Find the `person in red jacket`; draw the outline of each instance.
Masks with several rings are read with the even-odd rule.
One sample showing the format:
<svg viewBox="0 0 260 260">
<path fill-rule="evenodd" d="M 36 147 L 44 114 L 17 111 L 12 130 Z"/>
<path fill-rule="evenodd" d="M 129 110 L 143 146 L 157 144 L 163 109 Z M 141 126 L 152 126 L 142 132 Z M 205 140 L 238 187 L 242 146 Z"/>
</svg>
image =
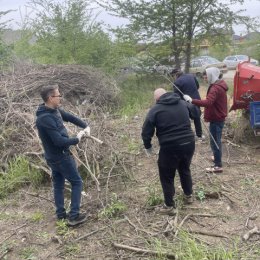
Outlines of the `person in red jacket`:
<svg viewBox="0 0 260 260">
<path fill-rule="evenodd" d="M 221 79 L 222 77 L 219 69 L 215 67 L 211 67 L 206 69 L 205 73 L 203 73 L 203 78 L 209 83 L 209 87 L 207 93 L 206 99 L 202 100 L 194 99 L 187 95 L 183 97 L 186 101 L 201 107 L 205 107 L 204 112 L 204 121 L 209 122 L 210 140 L 210 144 L 214 159 L 214 165 L 211 167 L 205 169 L 208 172 L 218 173 L 223 172 L 222 163 L 222 144 L 221 146 L 222 131 L 224 126 L 224 122 L 228 112 L 227 103 L 227 93 L 228 87 L 225 81 Z"/>
</svg>

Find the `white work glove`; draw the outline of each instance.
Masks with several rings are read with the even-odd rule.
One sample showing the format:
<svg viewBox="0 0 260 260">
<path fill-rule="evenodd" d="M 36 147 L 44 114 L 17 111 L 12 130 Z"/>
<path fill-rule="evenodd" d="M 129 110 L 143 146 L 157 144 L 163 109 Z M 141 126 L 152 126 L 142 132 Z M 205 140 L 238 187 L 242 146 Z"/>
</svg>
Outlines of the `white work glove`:
<svg viewBox="0 0 260 260">
<path fill-rule="evenodd" d="M 86 134 L 84 130 L 80 130 L 82 131 L 79 131 L 76 137 L 80 140 L 78 141 L 81 141 L 81 138 Z"/>
<path fill-rule="evenodd" d="M 147 157 L 149 157 L 153 155 L 153 148 L 151 147 L 147 149 L 145 149 L 145 153 Z"/>
<path fill-rule="evenodd" d="M 90 136 L 90 127 L 88 125 L 84 130 L 85 134 L 88 136 Z"/>
<path fill-rule="evenodd" d="M 192 98 L 188 95 L 183 95 L 184 100 L 188 102 L 188 103 L 192 103 Z"/>
</svg>

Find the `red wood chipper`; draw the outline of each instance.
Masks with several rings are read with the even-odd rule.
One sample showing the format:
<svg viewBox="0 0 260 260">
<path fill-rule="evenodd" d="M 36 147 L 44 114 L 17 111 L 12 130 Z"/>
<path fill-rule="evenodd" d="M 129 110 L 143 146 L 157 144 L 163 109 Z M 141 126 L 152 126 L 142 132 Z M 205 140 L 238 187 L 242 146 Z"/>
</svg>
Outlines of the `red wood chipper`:
<svg viewBox="0 0 260 260">
<path fill-rule="evenodd" d="M 236 69 L 236 72 L 234 78 L 234 83 L 233 104 L 230 110 L 244 109 L 250 111 L 250 124 L 253 129 L 256 136 L 260 136 L 260 67 L 254 65 L 248 62 L 250 61 L 244 61 L 246 62 L 239 63 Z"/>
</svg>

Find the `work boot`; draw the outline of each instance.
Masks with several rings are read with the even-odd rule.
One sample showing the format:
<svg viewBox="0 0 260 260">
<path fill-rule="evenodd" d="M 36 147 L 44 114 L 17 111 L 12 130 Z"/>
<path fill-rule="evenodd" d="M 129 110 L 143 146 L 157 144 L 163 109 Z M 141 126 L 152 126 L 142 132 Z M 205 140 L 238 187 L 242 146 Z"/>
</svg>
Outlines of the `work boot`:
<svg viewBox="0 0 260 260">
<path fill-rule="evenodd" d="M 177 211 L 175 207 L 173 206 L 166 206 L 165 204 L 161 206 L 162 207 L 157 208 L 156 212 L 159 214 L 172 216 L 176 215 Z"/>
<path fill-rule="evenodd" d="M 70 217 L 68 220 L 68 225 L 71 226 L 75 226 L 80 224 L 86 221 L 87 219 L 87 214 L 85 213 L 79 213 L 77 217 L 72 219 Z"/>
<path fill-rule="evenodd" d="M 193 202 L 193 198 L 192 194 L 190 195 L 185 195 L 184 193 L 184 204 L 192 204 Z"/>
</svg>

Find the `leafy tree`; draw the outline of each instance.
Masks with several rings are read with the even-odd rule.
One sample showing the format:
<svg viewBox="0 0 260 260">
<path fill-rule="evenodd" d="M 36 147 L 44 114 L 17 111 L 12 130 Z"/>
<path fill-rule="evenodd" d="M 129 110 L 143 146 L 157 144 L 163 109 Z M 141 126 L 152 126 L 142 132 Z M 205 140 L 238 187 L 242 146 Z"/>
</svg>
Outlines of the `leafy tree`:
<svg viewBox="0 0 260 260">
<path fill-rule="evenodd" d="M 0 22 L 0 66 L 2 70 L 4 66 L 5 66 L 10 62 L 11 54 L 11 47 L 6 44 L 3 40 L 3 33 L 7 25 L 10 20 L 8 21 Z M 8 10 L 6 11 L 0 11 L 0 20 L 4 18 L 4 16 L 12 11 L 13 10 Z"/>
<path fill-rule="evenodd" d="M 227 32 L 231 34 L 233 24 L 244 23 L 251 27 L 254 21 L 248 17 L 242 15 L 242 11 L 233 12 L 230 8 L 232 4 L 245 2 L 242 0 L 233 0 L 228 3 L 224 3 L 218 0 L 155 0 L 151 1 L 145 0 L 135 0 L 131 1 L 125 0 L 106 0 L 98 3 L 115 14 L 115 15 L 129 19 L 128 30 L 138 32 L 140 40 L 145 41 L 165 42 L 166 41 L 171 42 L 170 49 L 175 61 L 176 66 L 180 66 L 182 55 L 185 57 L 185 69 L 188 70 L 190 65 L 190 60 L 192 53 L 192 47 L 196 44 L 196 40 L 207 39 L 216 41 L 220 41 Z"/>
<path fill-rule="evenodd" d="M 36 38 L 36 43 L 31 46 L 31 53 L 34 57 L 35 60 L 41 63 L 66 63 L 89 64 L 96 66 L 101 66 L 106 55 L 110 42 L 109 36 L 103 32 L 100 24 L 95 22 L 93 18 L 92 11 L 88 8 L 91 1 L 79 0 L 70 0 L 60 3 L 49 0 L 32 0 L 29 6 L 34 9 L 36 14 L 35 18 L 31 18 L 31 28 Z"/>
<path fill-rule="evenodd" d="M 260 33 L 258 32 L 253 32 L 255 33 L 251 33 L 248 35 L 248 39 L 246 39 L 237 47 L 236 52 L 239 54 L 245 54 L 253 58 L 258 60 L 260 63 Z"/>
</svg>

